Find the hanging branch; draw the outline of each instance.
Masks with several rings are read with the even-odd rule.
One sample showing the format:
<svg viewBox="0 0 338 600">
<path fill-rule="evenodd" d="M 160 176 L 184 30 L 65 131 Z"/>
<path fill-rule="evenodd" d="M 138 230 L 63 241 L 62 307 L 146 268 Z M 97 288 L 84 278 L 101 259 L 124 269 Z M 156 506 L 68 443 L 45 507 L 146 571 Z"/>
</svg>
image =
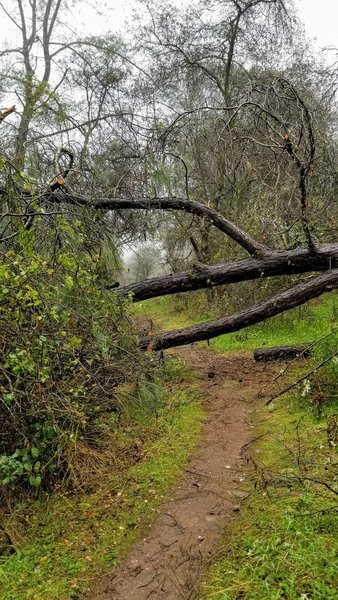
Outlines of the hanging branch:
<svg viewBox="0 0 338 600">
<path fill-rule="evenodd" d="M 314 243 L 309 225 L 307 213 L 308 207 L 307 180 L 315 155 L 315 145 L 310 112 L 307 107 L 298 94 L 293 86 L 288 82 L 281 79 L 283 86 L 287 86 L 290 90 L 301 115 L 301 119 L 308 138 L 308 155 L 307 160 L 303 161 L 298 156 L 290 139 L 290 135 L 287 130 L 284 135 L 285 147 L 292 159 L 299 172 L 299 184 L 301 207 L 301 216 L 303 229 L 307 240 L 309 249 L 313 252 L 317 251 Z"/>
<path fill-rule="evenodd" d="M 55 176 L 55 181 L 49 186 L 48 192 L 53 192 L 58 189 L 62 189 L 64 192 L 68 189 L 65 187 L 66 183 L 66 179 L 70 172 L 73 166 L 74 162 L 74 154 L 71 150 L 64 147 L 60 147 L 55 154 L 54 162 Z M 68 159 L 68 164 L 66 168 L 63 168 L 60 163 L 61 157 L 65 155 Z"/>
<path fill-rule="evenodd" d="M 251 90 L 248 100 L 242 104 L 242 108 L 246 106 L 254 109 L 256 121 L 265 123 L 269 132 L 273 134 L 273 139 L 269 138 L 269 142 L 263 145 L 276 149 L 286 150 L 298 172 L 298 186 L 300 194 L 301 220 L 304 233 L 310 252 L 316 252 L 316 248 L 308 221 L 308 197 L 307 184 L 310 171 L 315 158 L 315 142 L 310 111 L 291 83 L 280 77 L 267 87 L 258 85 Z M 279 101 L 285 101 L 287 105 L 285 113 L 291 113 L 294 107 L 297 111 L 299 119 L 298 124 L 298 139 L 294 141 L 295 134 L 291 132 L 290 127 L 286 120 L 285 114 L 278 112 Z M 298 148 L 303 147 L 303 158 Z M 263 144 L 254 139 L 257 144 Z"/>
</svg>

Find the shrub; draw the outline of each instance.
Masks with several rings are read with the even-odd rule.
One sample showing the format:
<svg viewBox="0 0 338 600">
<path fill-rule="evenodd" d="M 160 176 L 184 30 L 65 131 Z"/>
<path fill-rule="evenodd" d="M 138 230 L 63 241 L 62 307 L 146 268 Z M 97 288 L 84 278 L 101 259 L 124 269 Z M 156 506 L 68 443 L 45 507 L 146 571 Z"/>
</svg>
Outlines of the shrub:
<svg viewBox="0 0 338 600">
<path fill-rule="evenodd" d="M 126 313 L 128 302 L 120 303 L 116 293 L 107 292 L 99 286 L 97 270 L 98 255 L 94 253 L 78 252 L 78 241 L 81 237 L 81 222 L 74 221 L 71 227 L 63 222 L 58 224 L 67 234 L 68 244 L 64 244 L 56 255 L 36 249 L 36 240 L 31 233 L 24 233 L 12 248 L 5 253 L 0 268 L 0 340 L 2 357 L 0 367 L 0 486 L 48 487 L 71 470 L 69 447 L 81 441 L 95 446 L 99 444 L 102 431 L 100 420 L 105 415 L 119 410 L 118 385 L 126 381 L 136 382 L 143 359 L 139 356 L 135 335 Z"/>
</svg>

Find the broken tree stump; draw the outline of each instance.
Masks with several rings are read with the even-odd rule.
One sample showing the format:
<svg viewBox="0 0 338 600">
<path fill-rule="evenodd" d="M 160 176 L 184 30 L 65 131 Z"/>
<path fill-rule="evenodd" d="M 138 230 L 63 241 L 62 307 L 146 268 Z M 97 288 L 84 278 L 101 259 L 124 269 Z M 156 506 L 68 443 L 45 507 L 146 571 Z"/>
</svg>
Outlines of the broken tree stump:
<svg viewBox="0 0 338 600">
<path fill-rule="evenodd" d="M 299 345 L 293 346 L 283 346 L 268 348 L 258 348 L 254 350 L 254 357 L 255 361 L 260 362 L 266 362 L 276 360 L 287 360 L 297 358 L 306 358 L 311 356 L 311 352 L 310 343 L 308 344 Z"/>
</svg>

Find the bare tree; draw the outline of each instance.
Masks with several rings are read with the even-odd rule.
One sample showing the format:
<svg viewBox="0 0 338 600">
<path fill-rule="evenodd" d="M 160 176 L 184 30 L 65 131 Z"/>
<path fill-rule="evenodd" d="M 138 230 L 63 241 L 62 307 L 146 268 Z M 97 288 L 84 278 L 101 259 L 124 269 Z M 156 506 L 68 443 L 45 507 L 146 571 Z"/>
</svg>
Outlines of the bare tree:
<svg viewBox="0 0 338 600">
<path fill-rule="evenodd" d="M 291 2 L 253 0 L 200 2 L 192 4 L 185 10 L 175 8 L 167 2 L 146 4 L 149 16 L 148 22 L 142 26 L 139 40 L 149 61 L 149 69 L 157 87 L 148 85 L 157 114 L 158 162 L 170 164 L 170 182 L 165 193 L 186 196 L 195 200 L 203 196 L 204 202 L 217 210 L 224 210 L 231 219 L 251 220 L 247 210 L 248 204 L 258 190 L 258 169 L 253 177 L 247 176 L 249 141 L 239 134 L 243 121 L 238 127 L 235 118 L 230 123 L 229 118 L 242 99 L 244 93 L 262 73 L 280 71 L 290 55 L 291 39 L 295 29 Z M 181 219 L 169 235 L 175 235 L 178 244 L 188 226 L 191 249 L 198 259 L 210 262 L 220 253 L 221 239 L 213 233 L 207 221 L 194 221 L 191 226 L 186 219 Z M 232 255 L 232 247 L 224 244 L 223 253 Z M 155 190 L 156 196 L 164 192 Z"/>
<path fill-rule="evenodd" d="M 13 71 L 9 73 L 9 77 L 17 80 L 18 85 L 17 90 L 18 100 L 22 106 L 18 131 L 16 137 L 14 160 L 19 171 L 24 168 L 29 129 L 34 115 L 43 102 L 47 103 L 60 85 L 64 75 L 63 73 L 60 79 L 53 87 L 49 87 L 52 69 L 52 64 L 58 51 L 52 49 L 54 31 L 58 23 L 59 12 L 62 4 L 62 0 L 45 0 L 41 4 L 35 0 L 31 0 L 28 4 L 22 0 L 16 0 L 14 5 L 9 8 L 2 2 L 0 6 L 4 20 L 9 20 L 19 32 L 21 41 L 17 48 L 5 48 L 1 51 L 0 56 L 16 55 L 21 57 L 23 69 L 22 78 L 13 66 Z"/>
</svg>

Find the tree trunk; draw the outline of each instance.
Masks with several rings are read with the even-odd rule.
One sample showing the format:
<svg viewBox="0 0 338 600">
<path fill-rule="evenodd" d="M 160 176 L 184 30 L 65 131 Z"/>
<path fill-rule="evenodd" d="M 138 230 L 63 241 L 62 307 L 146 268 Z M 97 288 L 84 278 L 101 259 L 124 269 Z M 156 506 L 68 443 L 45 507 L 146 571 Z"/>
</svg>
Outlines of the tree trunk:
<svg viewBox="0 0 338 600">
<path fill-rule="evenodd" d="M 192 291 L 216 286 L 274 276 L 290 275 L 316 271 L 324 271 L 334 268 L 338 268 L 338 244 L 324 244 L 319 246 L 315 254 L 305 248 L 298 248 L 293 250 L 279 251 L 272 251 L 270 255 L 261 259 L 250 258 L 211 266 L 198 264 L 194 266 L 191 272 L 179 273 L 150 279 L 134 283 L 120 288 L 119 293 L 121 297 L 126 296 L 131 293 L 134 302 L 160 296 Z"/>
</svg>

